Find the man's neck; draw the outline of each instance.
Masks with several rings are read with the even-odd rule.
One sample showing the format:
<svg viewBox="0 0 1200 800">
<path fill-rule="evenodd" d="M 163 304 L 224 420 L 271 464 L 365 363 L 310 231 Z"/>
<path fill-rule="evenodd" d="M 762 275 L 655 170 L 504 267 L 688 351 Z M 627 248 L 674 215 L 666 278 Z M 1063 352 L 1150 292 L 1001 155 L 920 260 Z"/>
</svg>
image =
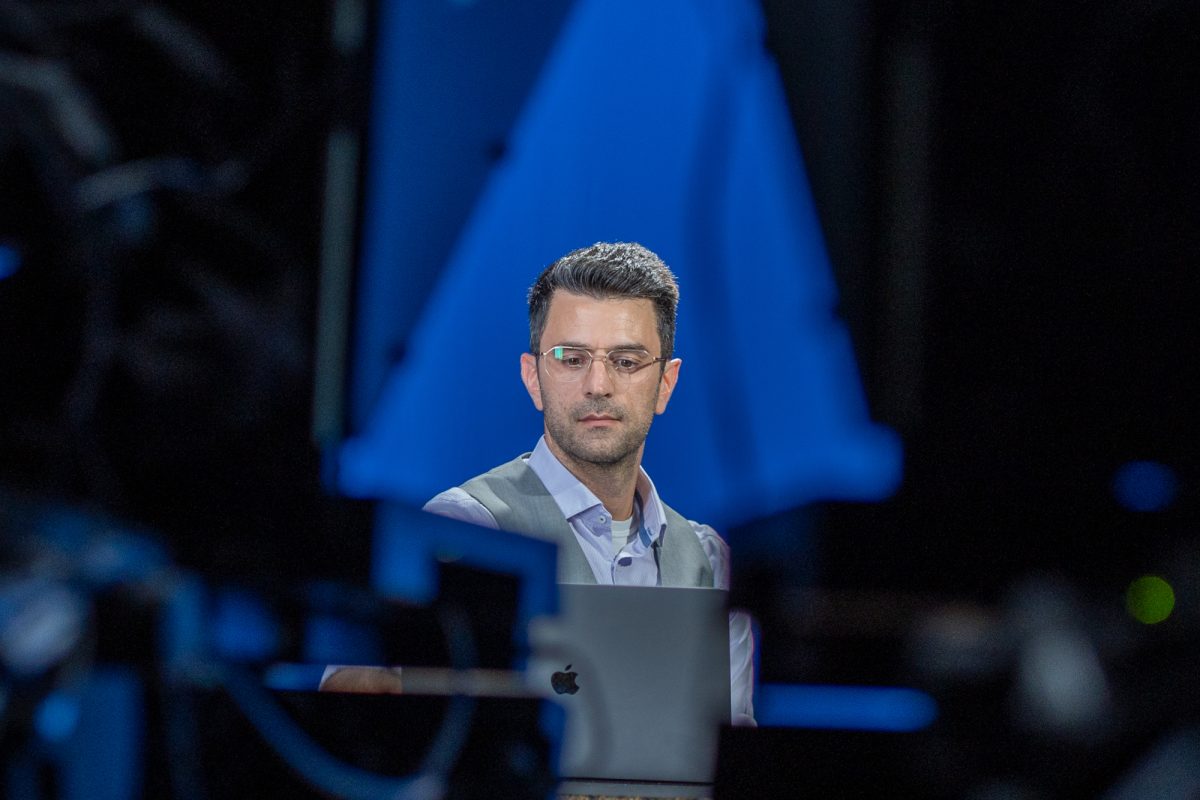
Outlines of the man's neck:
<svg viewBox="0 0 1200 800">
<path fill-rule="evenodd" d="M 547 438 L 547 445 L 560 463 L 599 499 L 614 519 L 629 519 L 632 515 L 640 464 L 641 450 L 622 461 L 611 464 L 595 464 L 574 459 L 562 451 Z"/>
</svg>

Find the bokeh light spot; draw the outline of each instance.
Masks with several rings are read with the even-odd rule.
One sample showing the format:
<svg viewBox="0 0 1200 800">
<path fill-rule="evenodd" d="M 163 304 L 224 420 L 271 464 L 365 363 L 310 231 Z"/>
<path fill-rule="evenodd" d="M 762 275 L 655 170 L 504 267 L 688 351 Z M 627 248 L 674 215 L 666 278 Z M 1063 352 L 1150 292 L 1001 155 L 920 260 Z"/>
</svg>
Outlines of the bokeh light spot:
<svg viewBox="0 0 1200 800">
<path fill-rule="evenodd" d="M 1137 578 L 1131 583 L 1126 593 L 1126 606 L 1130 614 L 1139 621 L 1146 624 L 1155 624 L 1166 620 L 1173 611 L 1175 603 L 1175 593 L 1170 584 L 1161 577 L 1150 575 Z"/>
<path fill-rule="evenodd" d="M 50 742 L 63 742 L 76 730 L 81 711 L 78 699 L 61 691 L 55 691 L 45 697 L 37 707 L 34 716 L 34 728 L 43 739 Z"/>
<path fill-rule="evenodd" d="M 1117 469 L 1113 482 L 1113 490 L 1116 498 L 1121 505 L 1128 509 L 1139 512 L 1150 512 L 1163 510 L 1174 501 L 1178 488 L 1178 480 L 1176 474 L 1169 466 L 1153 461 L 1130 461 Z"/>
<path fill-rule="evenodd" d="M 16 273 L 20 266 L 21 260 L 19 251 L 11 245 L 0 242 L 0 280 L 7 278 Z"/>
</svg>

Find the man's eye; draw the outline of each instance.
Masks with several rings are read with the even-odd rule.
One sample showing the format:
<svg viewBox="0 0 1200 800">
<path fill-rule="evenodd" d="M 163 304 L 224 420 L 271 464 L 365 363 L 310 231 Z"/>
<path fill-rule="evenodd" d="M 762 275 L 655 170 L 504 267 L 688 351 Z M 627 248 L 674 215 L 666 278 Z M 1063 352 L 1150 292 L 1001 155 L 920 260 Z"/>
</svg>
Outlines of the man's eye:
<svg viewBox="0 0 1200 800">
<path fill-rule="evenodd" d="M 613 354 L 610 358 L 615 368 L 622 371 L 633 371 L 640 367 L 643 362 L 638 356 L 630 354 Z"/>
<path fill-rule="evenodd" d="M 587 357 L 581 354 L 576 353 L 564 352 L 560 360 L 563 365 L 569 368 L 576 369 L 584 367 L 587 362 Z"/>
</svg>

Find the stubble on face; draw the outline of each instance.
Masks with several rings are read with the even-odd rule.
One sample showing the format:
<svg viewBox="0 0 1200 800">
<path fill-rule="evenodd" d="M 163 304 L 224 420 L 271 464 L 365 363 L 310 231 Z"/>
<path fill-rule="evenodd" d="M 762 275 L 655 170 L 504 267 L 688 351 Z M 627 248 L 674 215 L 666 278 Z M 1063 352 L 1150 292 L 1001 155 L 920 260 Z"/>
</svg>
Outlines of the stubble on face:
<svg viewBox="0 0 1200 800">
<path fill-rule="evenodd" d="M 608 468 L 639 464 L 641 453 L 653 419 L 658 392 L 656 382 L 652 394 L 636 408 L 625 408 L 604 397 L 586 398 L 575 404 L 561 404 L 543 388 L 541 392 L 545 426 L 550 438 L 567 457 L 583 465 Z M 592 414 L 609 416 L 616 420 L 616 425 L 590 428 L 581 425 L 580 421 Z"/>
</svg>

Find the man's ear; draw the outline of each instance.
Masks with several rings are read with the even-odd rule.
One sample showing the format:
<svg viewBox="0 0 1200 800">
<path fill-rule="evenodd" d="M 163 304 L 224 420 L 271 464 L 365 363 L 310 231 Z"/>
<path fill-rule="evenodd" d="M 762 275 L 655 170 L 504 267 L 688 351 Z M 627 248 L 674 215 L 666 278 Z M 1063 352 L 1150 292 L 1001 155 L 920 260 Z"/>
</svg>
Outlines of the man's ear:
<svg viewBox="0 0 1200 800">
<path fill-rule="evenodd" d="M 523 353 L 520 359 L 522 380 L 536 409 L 540 411 L 544 411 L 541 397 L 540 382 L 537 359 L 533 354 Z"/>
<path fill-rule="evenodd" d="M 658 396 L 656 402 L 656 414 L 663 414 L 672 395 L 677 382 L 682 360 L 676 357 L 668 362 L 660 378 Z"/>
</svg>

